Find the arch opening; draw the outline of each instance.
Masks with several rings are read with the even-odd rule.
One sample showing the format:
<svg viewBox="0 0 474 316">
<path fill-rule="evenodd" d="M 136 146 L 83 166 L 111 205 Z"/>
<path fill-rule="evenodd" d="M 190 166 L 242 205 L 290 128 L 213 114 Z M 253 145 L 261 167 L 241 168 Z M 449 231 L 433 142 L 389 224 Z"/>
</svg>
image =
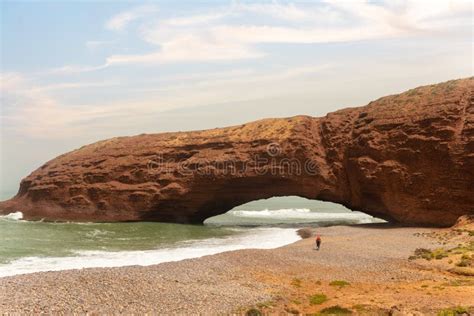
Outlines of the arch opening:
<svg viewBox="0 0 474 316">
<path fill-rule="evenodd" d="M 204 225 L 229 226 L 301 226 L 314 225 L 318 226 L 349 225 L 379 223 L 387 223 L 383 219 L 375 217 L 359 211 L 353 211 L 340 204 L 318 200 L 308 199 L 301 196 L 277 196 L 265 199 L 260 199 L 245 203 L 235 207 L 225 213 L 210 217 L 204 220 Z"/>
</svg>

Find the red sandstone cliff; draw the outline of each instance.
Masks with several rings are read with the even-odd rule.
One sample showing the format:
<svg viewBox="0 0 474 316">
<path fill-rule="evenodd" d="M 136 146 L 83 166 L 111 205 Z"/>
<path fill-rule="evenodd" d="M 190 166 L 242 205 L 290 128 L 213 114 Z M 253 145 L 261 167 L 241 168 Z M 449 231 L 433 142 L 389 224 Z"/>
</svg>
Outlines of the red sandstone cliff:
<svg viewBox="0 0 474 316">
<path fill-rule="evenodd" d="M 18 194 L 11 200 L 0 202 L 0 213 L 22 211 L 27 219 L 107 221 L 151 220 L 179 222 L 200 222 L 208 217 L 225 212 L 233 207 L 249 201 L 276 196 L 293 195 L 340 203 L 352 209 L 407 224 L 447 226 L 453 224 L 460 215 L 474 214 L 474 79 L 470 78 L 413 89 L 399 95 L 383 97 L 363 107 L 341 110 L 320 118 L 301 116 L 283 119 L 267 119 L 238 126 L 202 131 L 145 135 L 115 138 L 94 143 L 53 159 L 22 180 Z"/>
</svg>

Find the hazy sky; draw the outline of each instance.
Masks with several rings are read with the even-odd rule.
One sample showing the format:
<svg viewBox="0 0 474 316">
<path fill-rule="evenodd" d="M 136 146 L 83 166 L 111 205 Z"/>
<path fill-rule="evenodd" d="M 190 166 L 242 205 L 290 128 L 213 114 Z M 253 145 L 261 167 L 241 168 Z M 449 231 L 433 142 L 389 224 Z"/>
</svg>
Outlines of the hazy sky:
<svg viewBox="0 0 474 316">
<path fill-rule="evenodd" d="M 101 1 L 33 1 L 1 2 L 1 132 L 0 191 L 17 190 L 20 179 L 51 158 L 87 143 L 114 136 L 170 131 L 211 128 L 235 124 L 266 117 L 277 117 L 304 114 L 319 116 L 343 107 L 363 105 L 381 96 L 396 93 L 420 85 L 471 76 L 473 72 L 472 1 L 425 0 L 419 1 L 320 1 L 286 2 L 188 1 Z"/>
</svg>

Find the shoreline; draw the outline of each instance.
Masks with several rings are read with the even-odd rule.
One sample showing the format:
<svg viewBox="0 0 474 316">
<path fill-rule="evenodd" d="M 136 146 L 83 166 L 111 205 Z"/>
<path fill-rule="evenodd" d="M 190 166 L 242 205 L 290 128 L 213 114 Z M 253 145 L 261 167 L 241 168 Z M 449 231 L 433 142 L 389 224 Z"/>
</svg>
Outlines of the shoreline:
<svg viewBox="0 0 474 316">
<path fill-rule="evenodd" d="M 135 266 L 146 267 L 171 262 L 177 262 L 230 251 L 249 249 L 272 249 L 287 245 L 300 239 L 297 233 L 297 228 L 265 227 L 254 227 L 229 236 L 187 240 L 153 249 L 109 251 L 105 250 L 87 250 L 77 251 L 75 256 L 49 257 L 25 257 L 14 260 L 0 267 L 0 279 L 5 277 L 30 274 L 34 273 L 51 272 L 97 268 L 115 268 Z"/>
<path fill-rule="evenodd" d="M 199 258 L 229 252 L 250 249 L 276 249 L 294 244 L 304 238 L 299 233 L 299 231 L 306 228 L 317 229 L 327 227 L 339 226 L 354 227 L 377 228 L 389 228 L 406 227 L 395 224 L 386 222 L 384 223 L 372 223 L 336 225 L 322 225 L 318 227 L 303 225 L 289 225 L 285 224 L 281 225 L 255 226 L 234 226 L 236 227 L 222 226 L 229 228 L 245 228 L 250 230 L 244 235 L 235 237 L 243 239 L 249 237 L 251 230 L 256 229 L 262 230 L 276 228 L 294 231 L 296 240 L 273 247 L 254 247 L 242 246 L 242 248 L 234 247 L 238 249 L 224 249 L 220 250 L 212 249 L 220 246 L 209 247 L 208 252 L 203 254 L 196 254 L 188 256 L 183 256 L 180 259 L 170 258 L 165 261 L 158 260 L 152 263 L 136 264 L 126 264 L 108 263 L 101 266 L 88 263 L 84 266 L 80 267 L 63 268 L 59 267 L 46 268 L 29 272 L 11 273 L 5 272 L 0 268 L 0 280 L 5 277 L 37 273 L 87 269 L 96 268 L 124 268 L 134 266 L 146 267 L 171 262 L 178 262 L 183 260 Z M 134 254 L 148 254 L 159 251 L 184 252 L 192 249 L 197 246 L 204 245 L 212 238 L 200 240 L 192 240 L 190 245 L 186 246 L 184 245 L 180 246 L 168 247 L 146 250 L 99 251 L 92 250 L 83 252 L 82 254 L 88 253 L 97 254 L 97 259 L 100 259 L 99 253 L 113 255 L 120 257 L 125 257 Z M 73 262 L 87 259 L 79 256 L 49 257 L 26 257 L 14 260 L 5 265 L 13 265 L 24 260 L 27 261 L 38 260 L 63 261 L 66 266 L 74 266 Z M 18 269 L 18 267 L 11 266 L 11 270 Z M 226 248 L 233 248 L 231 246 Z M 19 269 L 26 269 L 22 267 Z"/>
<path fill-rule="evenodd" d="M 279 248 L 262 250 L 249 249 L 224 252 L 217 254 L 148 266 L 131 266 L 112 268 L 95 268 L 26 274 L 0 278 L 0 312 L 123 313 L 148 313 L 181 314 L 198 313 L 215 314 L 243 313 L 253 306 L 269 313 L 283 312 L 287 309 L 308 312 L 314 312 L 331 305 L 351 306 L 362 305 L 375 309 L 389 309 L 396 304 L 398 308 L 431 312 L 454 305 L 474 306 L 474 299 L 469 295 L 474 288 L 474 281 L 472 277 L 455 276 L 407 259 L 416 248 L 435 248 L 440 246 L 440 242 L 424 235 L 446 231 L 448 229 L 403 227 L 369 227 L 365 226 L 334 226 L 316 229 L 323 239 L 321 251 L 313 250 L 313 239 L 303 239 Z M 312 305 L 305 301 L 313 294 L 321 292 L 328 296 L 328 302 L 320 305 Z M 336 280 L 344 280 L 350 286 L 338 288 L 329 284 Z M 462 279 L 468 283 L 455 286 L 448 285 Z M 443 291 L 434 289 L 443 286 Z"/>
<path fill-rule="evenodd" d="M 187 231 L 171 229 L 176 238 L 168 243 L 164 239 L 154 246 L 151 241 L 161 236 L 145 237 L 151 239 L 148 247 L 137 247 L 131 246 L 122 248 L 114 241 L 119 239 L 136 238 L 123 233 L 118 237 L 116 229 L 107 226 L 97 227 L 105 224 L 95 223 L 59 223 L 59 225 L 71 225 L 71 233 L 67 236 L 69 244 L 55 243 L 41 251 L 28 251 L 27 244 L 17 252 L 13 251 L 12 256 L 8 258 L 8 249 L 15 245 L 7 240 L 16 240 L 21 243 L 21 239 L 15 239 L 12 234 L 15 230 L 20 231 L 27 228 L 21 225 L 29 225 L 38 223 L 22 220 L 22 212 L 16 212 L 1 217 L 0 225 L 7 225 L 6 230 L 6 252 L 1 254 L 0 277 L 30 273 L 100 267 L 123 267 L 135 265 L 148 266 L 165 262 L 171 262 L 234 250 L 254 248 L 261 249 L 270 249 L 289 244 L 299 239 L 297 230 L 307 227 L 322 227 L 342 225 L 359 225 L 368 221 L 368 215 L 360 216 L 345 212 L 330 212 L 316 214 L 324 220 L 316 223 L 310 221 L 297 223 L 271 222 L 251 225 L 243 224 L 248 220 L 247 216 L 233 218 L 235 222 L 231 225 L 217 221 L 198 226 L 204 230 L 222 229 L 230 231 L 228 233 L 192 238 Z M 84 237 L 88 242 L 97 237 L 97 244 L 109 245 L 102 247 L 93 247 L 89 244 L 76 243 L 75 239 L 71 239 L 71 235 L 76 233 L 76 229 L 78 234 Z M 33 240 L 37 238 L 49 238 L 49 226 L 44 227 L 40 221 L 38 228 L 40 235 L 34 236 L 24 236 Z M 300 215 L 304 215 L 301 219 L 314 216 L 309 209 L 283 209 L 271 212 L 289 211 Z M 372 224 L 381 222 L 381 220 L 370 217 Z M 161 223 L 141 223 L 145 225 L 169 225 Z M 83 230 L 76 227 L 83 224 L 88 227 Z M 257 211 L 243 211 L 252 213 L 249 218 L 253 219 L 252 215 Z M 159 231 L 165 228 L 159 227 L 152 230 Z M 9 222 L 13 225 L 13 229 L 8 226 Z M 129 230 L 136 231 L 133 225 Z M 188 236 L 183 239 L 177 236 Z M 36 245 L 40 248 L 44 246 L 40 244 Z M 31 245 L 29 249 L 36 249 Z M 257 219 L 267 219 L 263 217 Z"/>
</svg>

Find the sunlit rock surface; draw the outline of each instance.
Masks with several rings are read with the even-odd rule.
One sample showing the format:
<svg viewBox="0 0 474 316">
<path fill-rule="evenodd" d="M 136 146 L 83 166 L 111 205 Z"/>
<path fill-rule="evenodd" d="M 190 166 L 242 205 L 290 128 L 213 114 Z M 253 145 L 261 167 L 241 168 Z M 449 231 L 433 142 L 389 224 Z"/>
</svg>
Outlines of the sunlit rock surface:
<svg viewBox="0 0 474 316">
<path fill-rule="evenodd" d="M 411 225 L 426 225 L 447 226 L 453 224 L 460 215 L 474 214 L 474 79 L 470 78 L 416 88 L 401 94 L 381 98 L 362 107 L 344 109 L 319 118 L 301 116 L 279 119 L 266 119 L 237 126 L 201 131 L 139 135 L 131 137 L 117 137 L 85 146 L 51 160 L 22 180 L 18 194 L 11 200 L 0 202 L 0 213 L 21 211 L 26 219 L 94 221 L 132 221 L 147 220 L 186 223 L 197 223 L 249 201 L 276 196 L 296 195 L 308 198 L 335 202 L 378 217 Z"/>
</svg>

